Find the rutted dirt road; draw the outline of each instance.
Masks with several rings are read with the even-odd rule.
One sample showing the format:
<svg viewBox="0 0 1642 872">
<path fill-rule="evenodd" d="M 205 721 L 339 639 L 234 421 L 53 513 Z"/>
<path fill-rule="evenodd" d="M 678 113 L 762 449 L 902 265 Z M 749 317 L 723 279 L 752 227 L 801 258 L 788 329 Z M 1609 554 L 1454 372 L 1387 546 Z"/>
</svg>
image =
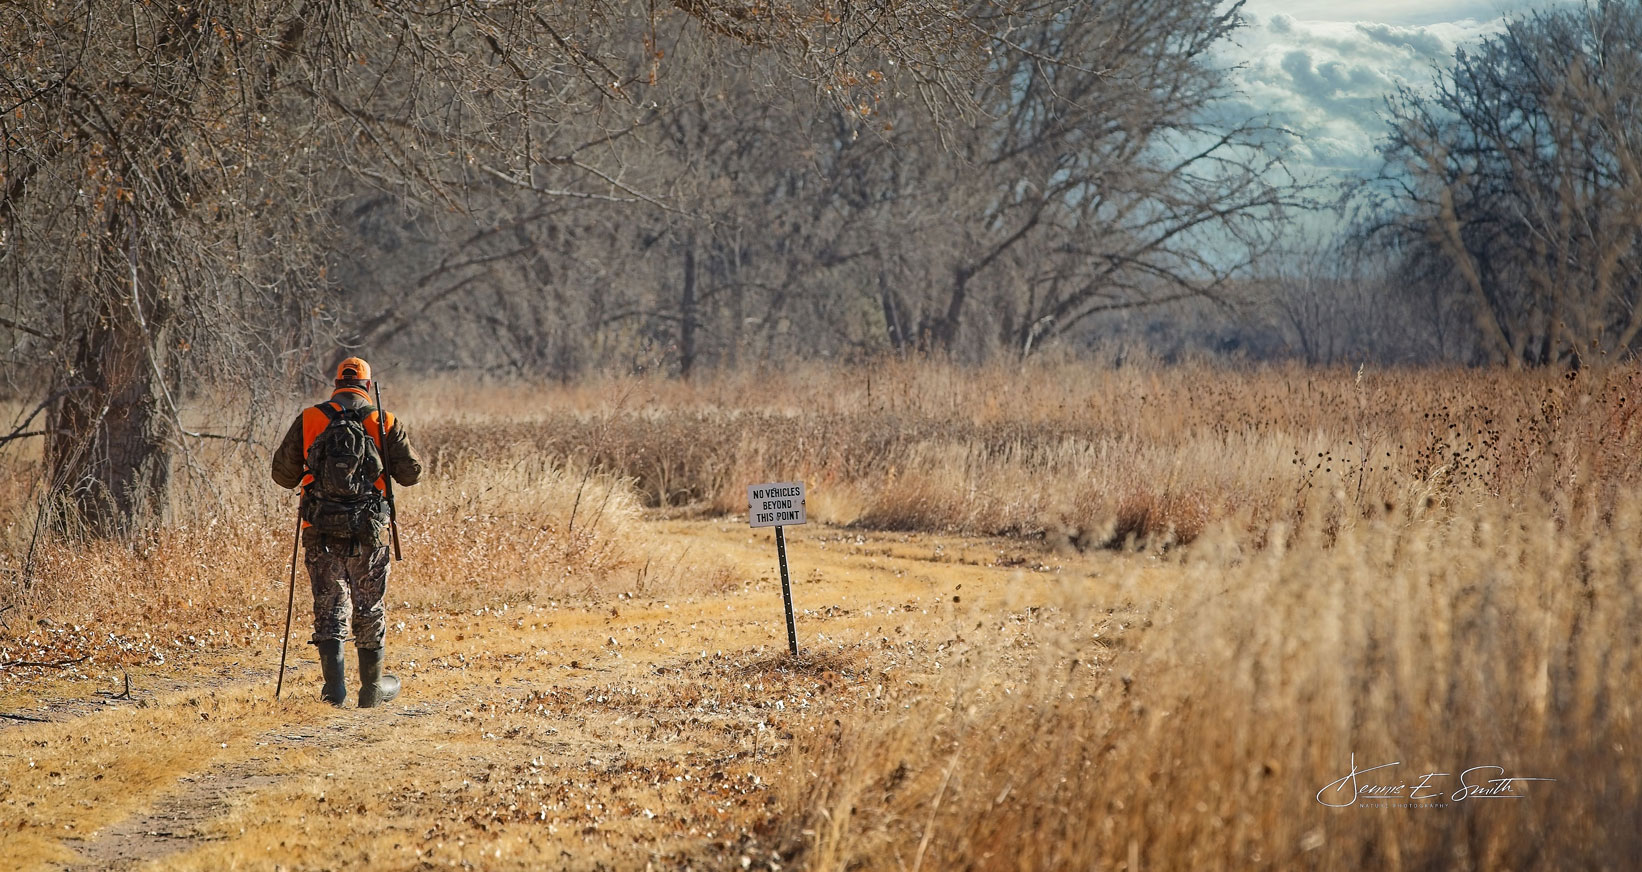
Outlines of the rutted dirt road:
<svg viewBox="0 0 1642 872">
<path fill-rule="evenodd" d="M 400 702 L 376 710 L 336 709 L 317 702 L 317 666 L 298 628 L 284 700 L 272 700 L 278 649 L 224 649 L 133 677 L 134 699 L 50 699 L 52 684 L 21 709 L 15 693 L 2 710 L 53 722 L 0 720 L 0 869 L 317 869 L 782 867 L 802 850 L 803 835 L 779 826 L 789 778 L 781 757 L 793 742 L 821 742 L 848 715 L 895 712 L 898 695 L 935 682 L 942 668 L 971 649 L 965 634 L 987 634 L 993 647 L 1026 640 L 1042 607 L 1070 588 L 1105 587 L 1115 574 L 1139 572 L 1133 557 L 1049 558 L 1030 546 L 951 538 L 855 533 L 816 525 L 789 531 L 801 658 L 788 658 L 771 532 L 724 520 L 647 522 L 654 555 L 626 589 L 593 603 L 534 602 L 459 613 L 390 614 L 390 663 L 407 685 Z M 406 563 L 395 583 L 414 584 L 415 563 Z"/>
</svg>

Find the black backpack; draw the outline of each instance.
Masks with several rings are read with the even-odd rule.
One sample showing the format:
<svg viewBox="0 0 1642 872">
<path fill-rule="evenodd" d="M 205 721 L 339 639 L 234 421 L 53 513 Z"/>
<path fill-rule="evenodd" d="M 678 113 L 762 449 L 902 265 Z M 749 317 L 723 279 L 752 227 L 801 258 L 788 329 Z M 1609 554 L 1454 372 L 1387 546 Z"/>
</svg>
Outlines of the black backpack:
<svg viewBox="0 0 1642 872">
<path fill-rule="evenodd" d="M 385 470 L 377 443 L 364 428 L 364 422 L 375 410 L 368 406 L 353 410 L 326 403 L 317 406 L 328 418 L 328 423 L 308 447 L 305 463 L 313 478 L 306 492 L 304 518 L 322 535 L 332 538 L 351 539 L 364 544 L 374 544 L 386 520 L 385 504 L 374 484 Z"/>
</svg>

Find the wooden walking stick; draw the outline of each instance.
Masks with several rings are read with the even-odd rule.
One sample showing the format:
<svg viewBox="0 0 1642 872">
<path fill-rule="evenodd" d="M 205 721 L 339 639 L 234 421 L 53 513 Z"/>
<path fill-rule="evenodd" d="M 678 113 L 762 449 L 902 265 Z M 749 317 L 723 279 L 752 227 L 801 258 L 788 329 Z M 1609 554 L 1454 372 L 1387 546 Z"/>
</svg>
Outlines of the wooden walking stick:
<svg viewBox="0 0 1642 872">
<path fill-rule="evenodd" d="M 294 594 L 297 554 L 299 548 L 302 525 L 301 513 L 299 510 L 293 545 L 290 567 L 290 583 L 287 612 L 278 679 L 276 686 L 276 702 L 280 697 L 281 693 L 294 606 Z"/>
</svg>

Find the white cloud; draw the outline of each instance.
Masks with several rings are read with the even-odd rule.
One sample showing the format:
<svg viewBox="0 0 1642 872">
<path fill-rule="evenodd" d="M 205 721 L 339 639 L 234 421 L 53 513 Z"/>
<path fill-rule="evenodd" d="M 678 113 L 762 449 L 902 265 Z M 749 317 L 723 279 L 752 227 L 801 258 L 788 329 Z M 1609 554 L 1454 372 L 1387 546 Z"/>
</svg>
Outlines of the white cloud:
<svg viewBox="0 0 1642 872">
<path fill-rule="evenodd" d="M 1250 0 L 1246 10 L 1263 18 L 1275 14 L 1286 14 L 1297 20 L 1312 22 L 1376 22 L 1402 26 L 1421 26 L 1469 19 L 1479 21 L 1495 20 L 1527 7 L 1521 0 L 1397 0 Z"/>
<path fill-rule="evenodd" d="M 1393 47 L 1405 47 L 1420 55 L 1434 59 L 1440 58 L 1448 53 L 1451 49 L 1445 41 L 1427 28 L 1410 28 L 1381 23 L 1369 24 L 1357 23 L 1357 29 L 1372 40 Z"/>
<path fill-rule="evenodd" d="M 1372 169 L 1377 163 L 1375 147 L 1384 137 L 1383 102 L 1397 87 L 1428 88 L 1437 68 L 1451 60 L 1456 48 L 1500 29 L 1504 10 L 1492 2 L 1427 0 L 1423 2 L 1274 2 L 1267 0 L 1247 6 L 1249 22 L 1226 53 L 1226 61 L 1238 65 L 1235 82 L 1244 99 L 1226 111 L 1264 115 L 1302 136 L 1293 170 L 1321 179 Z"/>
</svg>

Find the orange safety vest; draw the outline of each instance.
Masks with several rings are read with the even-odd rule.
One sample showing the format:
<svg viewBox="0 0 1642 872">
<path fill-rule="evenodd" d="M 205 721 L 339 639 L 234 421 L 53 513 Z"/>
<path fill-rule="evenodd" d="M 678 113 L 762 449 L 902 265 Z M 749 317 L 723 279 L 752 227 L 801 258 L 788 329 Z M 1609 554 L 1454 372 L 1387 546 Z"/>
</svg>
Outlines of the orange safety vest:
<svg viewBox="0 0 1642 872">
<path fill-rule="evenodd" d="M 384 465 L 383 476 L 377 479 L 374 487 L 385 493 L 386 460 L 383 443 L 383 432 L 392 430 L 395 420 L 393 414 L 373 410 L 363 421 L 364 428 L 377 444 L 379 453 L 383 453 Z M 306 456 L 314 440 L 331 423 L 329 418 L 317 405 L 305 409 L 302 416 L 303 439 L 303 456 Z M 304 489 L 313 481 L 312 473 L 307 472 L 298 486 Z M 365 391 L 355 388 L 344 388 L 335 393 L 350 392 L 369 398 Z M 340 403 L 327 402 L 336 409 L 344 410 Z M 309 525 L 304 521 L 304 527 Z"/>
</svg>

